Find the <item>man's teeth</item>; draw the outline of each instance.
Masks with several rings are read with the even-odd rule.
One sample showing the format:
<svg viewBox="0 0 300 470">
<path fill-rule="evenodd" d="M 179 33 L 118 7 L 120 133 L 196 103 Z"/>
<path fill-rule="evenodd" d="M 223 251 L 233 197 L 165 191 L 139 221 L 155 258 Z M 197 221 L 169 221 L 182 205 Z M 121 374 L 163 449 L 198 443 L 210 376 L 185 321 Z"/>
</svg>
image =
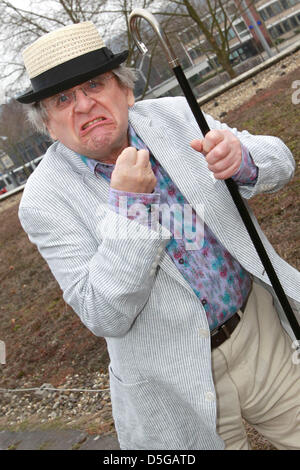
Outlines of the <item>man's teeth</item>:
<svg viewBox="0 0 300 470">
<path fill-rule="evenodd" d="M 85 129 L 95 123 L 101 121 L 105 119 L 103 118 L 97 118 L 87 123 L 83 126 L 83 129 Z"/>
</svg>

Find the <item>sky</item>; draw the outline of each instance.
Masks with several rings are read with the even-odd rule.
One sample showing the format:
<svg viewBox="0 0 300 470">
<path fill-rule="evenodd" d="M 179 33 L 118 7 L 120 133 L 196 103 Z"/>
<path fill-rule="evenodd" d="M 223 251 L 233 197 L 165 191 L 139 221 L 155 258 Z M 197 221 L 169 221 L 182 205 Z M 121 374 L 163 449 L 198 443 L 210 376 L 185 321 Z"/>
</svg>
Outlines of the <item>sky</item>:
<svg viewBox="0 0 300 470">
<path fill-rule="evenodd" d="M 38 5 L 39 10 L 41 13 L 43 8 L 46 12 L 48 8 L 49 10 L 49 4 L 51 4 L 52 9 L 54 6 L 53 2 L 49 1 L 37 0 L 10 0 L 11 3 L 15 6 L 26 10 L 30 10 L 31 3 L 35 4 L 35 8 Z M 1 80 L 0 85 L 0 104 L 4 102 L 5 100 L 5 90 L 7 86 L 7 82 L 5 80 Z M 10 49 L 8 44 L 7 50 L 5 52 Z M 29 86 L 29 80 L 28 82 L 27 86 L 28 84 Z"/>
</svg>

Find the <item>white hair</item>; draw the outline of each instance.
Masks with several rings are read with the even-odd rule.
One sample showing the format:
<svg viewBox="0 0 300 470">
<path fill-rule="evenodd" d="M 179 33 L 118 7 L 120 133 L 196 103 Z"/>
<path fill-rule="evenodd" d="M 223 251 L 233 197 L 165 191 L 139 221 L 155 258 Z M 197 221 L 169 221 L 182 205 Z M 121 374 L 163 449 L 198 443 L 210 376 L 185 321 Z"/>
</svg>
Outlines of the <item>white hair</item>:
<svg viewBox="0 0 300 470">
<path fill-rule="evenodd" d="M 45 107 L 42 102 L 33 103 L 24 105 L 28 120 L 34 128 L 39 132 L 48 136 L 47 123 L 48 118 L 47 111 Z M 136 72 L 131 68 L 127 67 L 121 64 L 120 66 L 110 71 L 115 75 L 121 87 L 122 86 L 128 88 L 132 90 L 134 89 L 134 85 L 136 78 Z"/>
</svg>

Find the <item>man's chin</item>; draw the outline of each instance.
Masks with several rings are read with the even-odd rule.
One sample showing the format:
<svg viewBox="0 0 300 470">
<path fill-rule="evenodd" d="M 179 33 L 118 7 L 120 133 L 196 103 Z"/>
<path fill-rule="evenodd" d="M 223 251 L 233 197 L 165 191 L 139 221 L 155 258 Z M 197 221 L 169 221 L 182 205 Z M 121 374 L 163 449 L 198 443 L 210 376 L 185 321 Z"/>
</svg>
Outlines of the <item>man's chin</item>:
<svg viewBox="0 0 300 470">
<path fill-rule="evenodd" d="M 93 159 L 98 160 L 104 163 L 111 163 L 109 164 L 115 163 L 118 157 L 121 153 L 128 145 L 126 142 L 124 146 L 118 142 L 112 142 L 108 135 L 100 138 L 96 136 L 89 140 L 89 144 L 85 146 L 81 154 L 89 158 Z"/>
<path fill-rule="evenodd" d="M 77 150 L 77 152 L 89 158 L 97 159 L 98 160 L 102 160 L 102 158 L 109 158 L 111 151 L 111 139 L 106 135 L 104 136 L 90 135 L 88 140 L 81 145 L 80 146 L 80 151 Z"/>
</svg>

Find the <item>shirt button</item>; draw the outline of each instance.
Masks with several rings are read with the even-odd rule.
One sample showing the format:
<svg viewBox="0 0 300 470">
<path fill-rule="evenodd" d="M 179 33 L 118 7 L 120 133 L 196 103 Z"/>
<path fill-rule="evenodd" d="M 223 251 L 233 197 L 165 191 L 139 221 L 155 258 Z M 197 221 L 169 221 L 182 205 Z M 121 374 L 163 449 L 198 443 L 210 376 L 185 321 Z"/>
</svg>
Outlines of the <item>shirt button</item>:
<svg viewBox="0 0 300 470">
<path fill-rule="evenodd" d="M 213 401 L 215 400 L 215 396 L 213 392 L 206 392 L 205 395 L 205 399 L 208 401 Z"/>
<path fill-rule="evenodd" d="M 182 258 L 180 258 L 179 261 L 180 264 L 184 264 L 184 259 Z"/>
<path fill-rule="evenodd" d="M 207 300 L 205 298 L 201 299 L 201 301 L 202 305 L 206 305 L 207 304 Z"/>
</svg>

